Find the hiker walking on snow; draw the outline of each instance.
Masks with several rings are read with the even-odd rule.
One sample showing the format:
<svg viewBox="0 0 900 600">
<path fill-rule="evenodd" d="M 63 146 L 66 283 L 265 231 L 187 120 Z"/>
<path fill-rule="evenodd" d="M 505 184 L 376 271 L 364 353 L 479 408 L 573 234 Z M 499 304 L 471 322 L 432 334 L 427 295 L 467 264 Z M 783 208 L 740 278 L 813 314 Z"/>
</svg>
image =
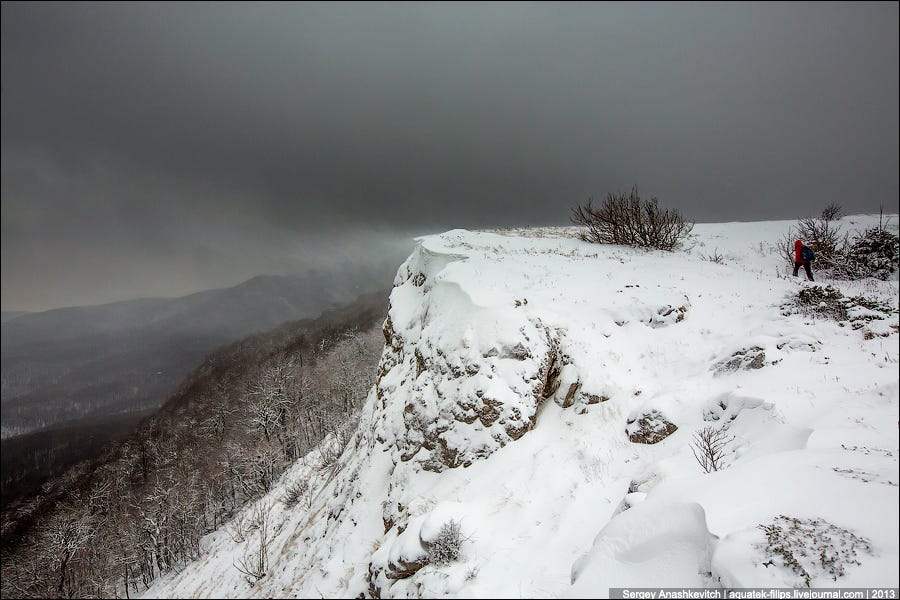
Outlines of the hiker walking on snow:
<svg viewBox="0 0 900 600">
<path fill-rule="evenodd" d="M 795 241 L 794 248 L 795 260 L 793 274 L 796 277 L 802 265 L 805 269 L 809 281 L 814 281 L 810 263 L 814 259 L 814 255 L 811 249 L 804 245 L 802 241 L 798 239 Z"/>
</svg>

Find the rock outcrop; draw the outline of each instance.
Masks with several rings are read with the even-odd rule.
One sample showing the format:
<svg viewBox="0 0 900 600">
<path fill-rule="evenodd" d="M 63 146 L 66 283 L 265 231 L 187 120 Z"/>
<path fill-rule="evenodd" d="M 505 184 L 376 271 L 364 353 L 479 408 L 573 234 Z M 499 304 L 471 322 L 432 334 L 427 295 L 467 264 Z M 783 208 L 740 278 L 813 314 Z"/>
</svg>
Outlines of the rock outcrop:
<svg viewBox="0 0 900 600">
<path fill-rule="evenodd" d="M 381 360 L 376 388 L 382 409 L 377 427 L 377 438 L 390 446 L 399 461 L 411 461 L 428 471 L 439 472 L 449 468 L 464 467 L 522 436 L 534 426 L 538 407 L 558 389 L 561 366 L 556 333 L 523 312 L 477 305 L 459 285 L 446 278 L 450 263 L 463 257 L 433 252 L 420 246 L 399 270 L 384 331 L 386 346 Z"/>
</svg>

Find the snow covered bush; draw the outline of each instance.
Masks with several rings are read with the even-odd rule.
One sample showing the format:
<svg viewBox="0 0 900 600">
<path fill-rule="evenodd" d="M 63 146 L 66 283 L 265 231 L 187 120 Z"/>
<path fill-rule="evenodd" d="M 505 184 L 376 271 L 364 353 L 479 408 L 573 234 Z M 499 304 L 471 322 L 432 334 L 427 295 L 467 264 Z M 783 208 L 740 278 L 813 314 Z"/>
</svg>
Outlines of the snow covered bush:
<svg viewBox="0 0 900 600">
<path fill-rule="evenodd" d="M 766 543 L 763 549 L 768 560 L 761 564 L 766 567 L 773 566 L 788 568 L 801 579 L 805 587 L 810 587 L 812 580 L 821 575 L 828 575 L 834 581 L 846 574 L 846 567 L 861 564 L 857 557 L 859 552 L 872 553 L 870 541 L 822 519 L 801 519 L 780 515 L 771 523 L 757 526 L 765 533 Z"/>
<path fill-rule="evenodd" d="M 828 285 L 824 287 L 816 285 L 802 287 L 793 302 L 783 305 L 785 315 L 795 312 L 813 317 L 824 317 L 841 322 L 849 322 L 853 329 L 860 329 L 875 322 L 884 322 L 897 312 L 896 308 L 885 302 L 863 296 L 844 296 L 842 292 L 833 286 Z"/>
<path fill-rule="evenodd" d="M 450 519 L 442 526 L 436 538 L 428 544 L 428 555 L 429 563 L 437 566 L 446 565 L 459 559 L 461 546 L 465 539 L 462 534 L 461 525 L 458 521 Z"/>
<path fill-rule="evenodd" d="M 799 290 L 797 297 L 797 303 L 802 313 L 812 316 L 818 315 L 828 317 L 838 321 L 848 320 L 846 300 L 841 291 L 830 285 L 824 286 L 814 285 L 804 287 Z"/>
<path fill-rule="evenodd" d="M 854 238 L 847 251 L 849 262 L 856 265 L 870 276 L 884 280 L 898 270 L 898 263 L 900 263 L 900 237 L 882 228 L 869 228 Z"/>
<path fill-rule="evenodd" d="M 584 241 L 605 244 L 617 244 L 673 251 L 690 233 L 694 224 L 686 220 L 676 209 L 660 209 L 657 197 L 652 197 L 648 200 L 640 198 L 636 184 L 629 194 L 621 193 L 609 193 L 603 204 L 598 208 L 594 208 L 590 200 L 586 206 L 579 205 L 572 210 L 571 221 L 588 229 L 579 236 Z"/>
</svg>

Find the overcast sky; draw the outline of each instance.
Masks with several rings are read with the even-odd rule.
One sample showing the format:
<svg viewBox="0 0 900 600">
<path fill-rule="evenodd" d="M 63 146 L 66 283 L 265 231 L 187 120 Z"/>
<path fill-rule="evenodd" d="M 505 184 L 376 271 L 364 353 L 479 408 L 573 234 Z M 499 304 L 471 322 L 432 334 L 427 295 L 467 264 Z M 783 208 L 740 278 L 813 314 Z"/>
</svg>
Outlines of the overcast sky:
<svg viewBox="0 0 900 600">
<path fill-rule="evenodd" d="M 851 213 L 898 209 L 898 4 L 562 4 L 143 4 L 20 4 L 2 3 L 2 308 L 30 310 L 148 296 L 168 296 L 237 283 L 257 273 L 284 273 L 341 260 L 408 251 L 411 235 L 455 228 L 567 223 L 571 206 L 632 185 L 698 221 L 792 218 L 814 214 L 833 201 Z"/>
</svg>

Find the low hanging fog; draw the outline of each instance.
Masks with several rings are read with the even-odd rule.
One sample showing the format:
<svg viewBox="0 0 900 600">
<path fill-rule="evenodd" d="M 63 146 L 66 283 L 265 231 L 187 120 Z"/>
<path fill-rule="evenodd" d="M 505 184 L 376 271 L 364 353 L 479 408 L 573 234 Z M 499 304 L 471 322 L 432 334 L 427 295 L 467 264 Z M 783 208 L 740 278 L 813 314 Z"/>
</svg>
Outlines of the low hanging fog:
<svg viewBox="0 0 900 600">
<path fill-rule="evenodd" d="M 235 284 L 260 273 L 281 274 L 407 254 L 415 235 L 453 228 L 567 223 L 570 206 L 635 184 L 698 221 L 792 218 L 816 213 L 829 202 L 840 202 L 848 213 L 898 210 L 898 4 L 728 4 L 356 5 L 259 4 L 241 5 L 56 5 L 3 3 L 2 13 L 2 309 L 31 310 L 151 296 L 171 296 Z"/>
</svg>

